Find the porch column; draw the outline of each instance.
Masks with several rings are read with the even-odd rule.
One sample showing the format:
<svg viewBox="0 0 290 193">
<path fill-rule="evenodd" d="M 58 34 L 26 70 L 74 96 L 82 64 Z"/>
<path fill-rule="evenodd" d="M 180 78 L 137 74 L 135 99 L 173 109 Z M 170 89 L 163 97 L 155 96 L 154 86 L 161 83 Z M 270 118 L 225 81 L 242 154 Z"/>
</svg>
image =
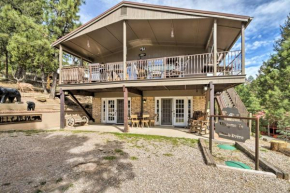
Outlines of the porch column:
<svg viewBox="0 0 290 193">
<path fill-rule="evenodd" d="M 60 129 L 64 129 L 65 127 L 65 115 L 64 110 L 65 98 L 64 93 L 61 87 L 60 89 Z"/>
<path fill-rule="evenodd" d="M 129 132 L 128 121 L 128 89 L 124 86 L 126 85 L 123 85 L 124 101 L 124 132 Z"/>
<path fill-rule="evenodd" d="M 218 20 L 214 19 L 214 23 L 213 38 L 213 45 L 214 49 L 213 52 L 214 56 L 213 58 L 214 70 L 213 75 L 216 76 L 217 70 L 217 21 Z"/>
<path fill-rule="evenodd" d="M 209 90 L 210 94 L 210 115 L 214 115 L 214 86 L 213 82 L 210 82 L 210 92 Z M 209 139 L 210 137 L 209 141 L 210 143 L 209 145 L 211 154 L 212 152 L 212 139 L 214 139 L 214 117 L 210 117 L 210 128 Z"/>
<path fill-rule="evenodd" d="M 124 19 L 123 24 L 123 80 L 126 80 L 127 70 L 126 66 L 127 56 L 127 44 L 126 29 L 126 22 Z"/>
<path fill-rule="evenodd" d="M 245 75 L 245 25 L 246 24 L 242 23 L 241 32 L 241 56 L 242 54 L 241 63 L 242 61 L 241 66 L 241 71 L 242 75 Z"/>
<path fill-rule="evenodd" d="M 62 45 L 59 45 L 59 84 L 63 83 L 62 82 L 62 66 L 63 54 L 63 50 Z"/>
<path fill-rule="evenodd" d="M 80 58 L 80 66 L 83 66 L 83 58 Z"/>
</svg>

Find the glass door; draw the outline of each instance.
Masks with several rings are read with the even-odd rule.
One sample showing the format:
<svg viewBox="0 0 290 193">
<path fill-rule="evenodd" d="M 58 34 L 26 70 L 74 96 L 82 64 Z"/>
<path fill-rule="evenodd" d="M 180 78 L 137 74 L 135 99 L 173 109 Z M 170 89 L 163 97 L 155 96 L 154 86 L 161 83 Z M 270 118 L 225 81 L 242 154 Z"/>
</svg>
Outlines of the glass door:
<svg viewBox="0 0 290 193">
<path fill-rule="evenodd" d="M 183 126 L 185 125 L 185 121 L 186 117 L 185 116 L 185 111 L 187 108 L 186 109 L 185 99 L 177 98 L 175 98 L 174 101 L 174 111 L 173 115 L 174 125 L 179 126 Z"/>
<path fill-rule="evenodd" d="M 116 119 L 117 115 L 116 117 L 117 113 L 116 110 L 117 104 L 116 99 L 108 99 L 107 102 L 107 123 L 116 123 L 117 120 Z"/>
<path fill-rule="evenodd" d="M 161 124 L 164 125 L 172 125 L 172 99 L 162 99 L 161 102 L 161 109 L 162 107 L 161 114 Z"/>
</svg>

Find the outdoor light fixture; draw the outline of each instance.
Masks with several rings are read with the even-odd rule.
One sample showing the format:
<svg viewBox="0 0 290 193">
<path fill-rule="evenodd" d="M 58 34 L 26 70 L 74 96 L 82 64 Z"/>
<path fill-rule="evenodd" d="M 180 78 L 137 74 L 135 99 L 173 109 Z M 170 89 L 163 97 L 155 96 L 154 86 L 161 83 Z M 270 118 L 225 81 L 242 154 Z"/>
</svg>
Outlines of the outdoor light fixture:
<svg viewBox="0 0 290 193">
<path fill-rule="evenodd" d="M 171 38 L 174 38 L 174 30 L 172 26 L 171 33 Z"/>
<path fill-rule="evenodd" d="M 140 50 L 141 51 L 145 51 L 147 49 L 145 47 L 141 47 Z"/>
<path fill-rule="evenodd" d="M 90 44 L 88 39 L 87 42 L 87 47 L 90 48 Z"/>
<path fill-rule="evenodd" d="M 146 99 L 143 99 L 143 104 L 146 104 Z"/>
<path fill-rule="evenodd" d="M 171 38 L 174 38 L 174 31 L 173 22 L 172 20 L 171 33 Z"/>
<path fill-rule="evenodd" d="M 208 89 L 208 87 L 206 86 L 204 86 L 204 91 L 207 91 Z"/>
</svg>

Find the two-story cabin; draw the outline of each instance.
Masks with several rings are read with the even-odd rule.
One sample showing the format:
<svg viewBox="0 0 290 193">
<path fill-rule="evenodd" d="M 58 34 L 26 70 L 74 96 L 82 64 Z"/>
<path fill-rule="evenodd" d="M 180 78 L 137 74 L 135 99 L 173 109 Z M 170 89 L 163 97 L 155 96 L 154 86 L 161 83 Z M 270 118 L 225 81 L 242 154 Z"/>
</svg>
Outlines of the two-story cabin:
<svg viewBox="0 0 290 193">
<path fill-rule="evenodd" d="M 196 115 L 200 112 L 205 114 L 206 105 L 210 98 L 206 96 L 210 81 L 214 94 L 245 82 L 245 30 L 252 18 L 248 16 L 162 6 L 123 1 L 75 30 L 54 42 L 52 46 L 59 49 L 59 67 L 60 71 L 59 86 L 62 90 L 72 94 L 93 96 L 93 106 L 92 117 L 96 123 L 124 124 L 126 129 L 128 117 L 134 114 L 149 114 L 151 119 L 155 119 L 155 125 L 186 126 L 189 117 Z M 63 51 L 81 59 L 79 65 L 63 66 Z M 241 36 L 241 50 L 231 50 L 233 46 Z M 61 108 L 63 113 L 63 102 Z"/>
</svg>

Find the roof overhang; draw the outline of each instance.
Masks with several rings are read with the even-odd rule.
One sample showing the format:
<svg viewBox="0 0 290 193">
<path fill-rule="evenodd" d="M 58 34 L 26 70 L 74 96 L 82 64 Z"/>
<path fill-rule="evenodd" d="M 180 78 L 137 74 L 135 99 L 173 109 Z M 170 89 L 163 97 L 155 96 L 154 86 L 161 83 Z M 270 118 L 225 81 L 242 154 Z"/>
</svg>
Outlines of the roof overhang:
<svg viewBox="0 0 290 193">
<path fill-rule="evenodd" d="M 82 57 L 93 60 L 117 53 L 122 51 L 122 21 L 127 20 L 127 32 L 128 50 L 140 46 L 147 45 L 170 46 L 185 46 L 198 48 L 200 47 L 204 48 L 209 38 L 212 29 L 213 19 L 218 19 L 218 48 L 220 45 L 220 50 L 229 50 L 240 36 L 240 31 L 241 23 L 244 23 L 246 26 L 251 22 L 252 18 L 248 16 L 197 10 L 146 4 L 133 2 L 123 1 L 95 18 L 54 42 L 51 46 L 58 47 L 60 43 L 65 46 L 65 51 L 72 53 L 76 53 Z M 176 32 L 176 38 L 170 39 L 170 32 L 173 25 Z M 88 43 L 92 44 L 91 48 L 87 48 Z"/>
</svg>

